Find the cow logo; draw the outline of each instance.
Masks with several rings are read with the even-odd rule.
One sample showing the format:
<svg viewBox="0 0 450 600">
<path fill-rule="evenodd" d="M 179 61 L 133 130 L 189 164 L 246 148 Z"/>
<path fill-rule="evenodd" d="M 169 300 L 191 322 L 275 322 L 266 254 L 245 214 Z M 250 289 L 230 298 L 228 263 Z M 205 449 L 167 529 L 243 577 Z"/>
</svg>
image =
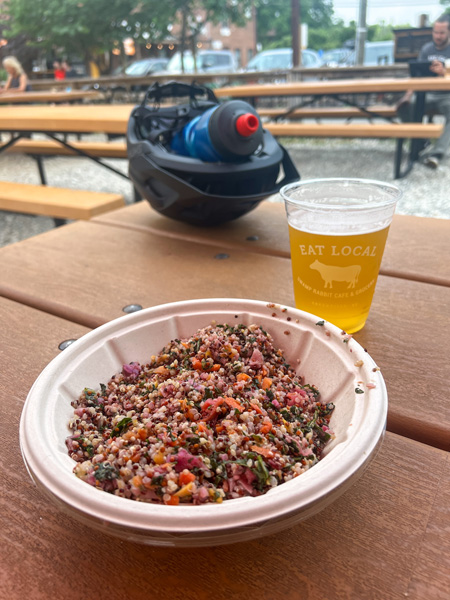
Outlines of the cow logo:
<svg viewBox="0 0 450 600">
<path fill-rule="evenodd" d="M 317 260 L 310 264 L 310 269 L 318 271 L 325 284 L 325 288 L 333 288 L 333 282 L 344 282 L 348 284 L 346 289 L 352 289 L 356 287 L 361 270 L 361 266 L 357 265 L 343 266 L 343 267 L 331 265 L 327 265 Z"/>
</svg>

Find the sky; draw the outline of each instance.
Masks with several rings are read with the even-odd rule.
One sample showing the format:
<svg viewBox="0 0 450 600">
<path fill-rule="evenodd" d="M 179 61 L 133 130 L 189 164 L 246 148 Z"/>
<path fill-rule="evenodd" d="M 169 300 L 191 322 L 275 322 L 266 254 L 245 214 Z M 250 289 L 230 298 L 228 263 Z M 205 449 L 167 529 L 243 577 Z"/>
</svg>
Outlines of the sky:
<svg viewBox="0 0 450 600">
<path fill-rule="evenodd" d="M 419 18 L 421 14 L 427 14 L 431 23 L 445 10 L 444 6 L 440 5 L 438 1 L 428 0 L 367 0 L 367 16 L 366 21 L 369 26 L 383 21 L 387 24 L 396 26 L 408 24 L 414 27 L 419 26 Z M 358 22 L 360 0 L 333 0 L 334 16 L 343 19 L 346 24 L 352 20 Z"/>
</svg>

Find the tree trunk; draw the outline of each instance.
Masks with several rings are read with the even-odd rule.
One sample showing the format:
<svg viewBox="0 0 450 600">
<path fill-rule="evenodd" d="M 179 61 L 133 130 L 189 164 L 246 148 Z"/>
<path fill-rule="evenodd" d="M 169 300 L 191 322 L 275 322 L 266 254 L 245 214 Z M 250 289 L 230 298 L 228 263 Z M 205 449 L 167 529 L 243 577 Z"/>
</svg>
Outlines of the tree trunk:
<svg viewBox="0 0 450 600">
<path fill-rule="evenodd" d="M 183 74 L 184 72 L 184 54 L 186 46 L 186 40 L 187 26 L 188 16 L 186 7 L 185 6 L 182 10 L 182 17 L 181 40 L 181 70 Z"/>
</svg>

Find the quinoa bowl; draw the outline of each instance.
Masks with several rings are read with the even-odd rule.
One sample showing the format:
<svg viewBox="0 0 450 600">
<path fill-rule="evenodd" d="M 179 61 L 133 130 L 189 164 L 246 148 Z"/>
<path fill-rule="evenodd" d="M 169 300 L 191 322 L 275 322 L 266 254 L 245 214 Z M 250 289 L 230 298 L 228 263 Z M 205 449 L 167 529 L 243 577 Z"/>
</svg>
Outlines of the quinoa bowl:
<svg viewBox="0 0 450 600">
<path fill-rule="evenodd" d="M 21 452 L 32 480 L 65 512 L 87 524 L 119 537 L 152 545 L 188 547 L 238 542 L 274 533 L 318 512 L 344 492 L 361 474 L 375 454 L 384 434 L 387 412 L 387 395 L 382 375 L 371 357 L 352 337 L 316 317 L 293 308 L 253 300 L 211 299 L 180 302 L 153 307 L 112 321 L 80 338 L 52 361 L 41 374 L 30 391 L 23 410 L 20 427 Z"/>
</svg>

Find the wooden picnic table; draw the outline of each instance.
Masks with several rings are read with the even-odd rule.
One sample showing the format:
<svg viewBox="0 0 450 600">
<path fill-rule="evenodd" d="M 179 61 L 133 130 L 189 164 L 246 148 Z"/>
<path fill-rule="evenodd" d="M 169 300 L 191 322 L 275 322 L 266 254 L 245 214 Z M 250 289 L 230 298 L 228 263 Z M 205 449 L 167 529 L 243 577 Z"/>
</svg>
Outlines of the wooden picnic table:
<svg viewBox="0 0 450 600">
<path fill-rule="evenodd" d="M 293 305 L 292 283 L 281 207 L 265 203 L 243 218 L 213 230 L 195 228 L 160 217 L 145 202 L 84 223 L 75 223 L 0 249 L 0 324 L 2 335 L 0 398 L 3 449 L 1 486 L 2 508 L 2 560 L 0 564 L 0 596 L 13 600 L 29 596 L 35 600 L 46 600 L 49 594 L 69 600 L 82 597 L 175 600 L 195 598 L 242 599 L 304 598 L 329 599 L 444 600 L 450 585 L 450 462 L 449 458 L 450 414 L 446 401 L 448 386 L 448 266 L 432 257 L 445 255 L 450 222 L 399 216 L 394 220 L 386 254 L 392 273 L 381 275 L 367 326 L 355 336 L 380 364 L 388 387 L 390 407 L 387 433 L 380 451 L 360 480 L 333 504 L 315 516 L 276 535 L 249 542 L 220 547 L 183 550 L 149 547 L 113 538 L 106 532 L 94 531 L 60 512 L 30 481 L 20 455 L 18 428 L 22 406 L 30 387 L 45 365 L 59 353 L 59 343 L 80 337 L 91 328 L 123 314 L 122 309 L 133 302 L 148 306 L 174 300 L 217 296 L 248 297 Z M 412 242 L 403 238 L 407 232 L 415 238 L 414 266 L 402 262 Z M 432 270 L 436 279 L 428 282 L 427 271 Z"/>
<path fill-rule="evenodd" d="M 380 94 L 392 92 L 404 92 L 411 90 L 418 92 L 450 91 L 450 77 L 425 77 L 419 78 L 403 77 L 393 78 L 376 78 L 328 80 L 317 81 L 313 80 L 274 84 L 251 84 L 223 87 L 214 91 L 217 97 L 247 98 L 267 96 L 305 96 L 358 94 L 375 93 Z"/>
<path fill-rule="evenodd" d="M 67 103 L 78 102 L 84 100 L 100 100 L 104 97 L 102 93 L 94 90 L 45 90 L 41 91 L 18 92 L 10 91 L 0 93 L 0 104 L 13 104 L 46 103 Z"/>
<path fill-rule="evenodd" d="M 50 106 L 6 106 L 0 107 L 0 131 L 15 131 L 63 133 L 94 133 L 125 134 L 129 116 L 134 105 L 94 104 L 96 105 Z"/>
<path fill-rule="evenodd" d="M 73 143 L 66 138 L 66 134 L 73 133 L 79 135 L 92 133 L 117 134 L 123 137 L 126 133 L 129 116 L 134 105 L 91 104 L 87 105 L 78 105 L 12 105 L 0 106 L 0 132 L 11 134 L 10 140 L 4 144 L 0 146 L 0 153 L 7 151 L 18 142 L 23 143 L 24 153 L 26 149 L 37 161 L 41 182 L 44 186 L 47 183 L 41 155 L 49 152 L 48 148 L 41 148 L 42 144 L 23 139 L 23 136 L 36 133 L 43 134 L 51 139 L 57 145 L 53 147 L 53 153 L 57 154 L 57 149 L 63 146 L 63 154 L 68 152 L 72 154 L 84 156 L 94 161 L 122 177 L 128 179 L 127 175 L 120 170 L 101 160 L 98 156 L 107 157 L 112 154 L 126 158 L 126 146 L 122 143 L 119 147 L 111 144 L 110 149 L 95 142 L 91 144 Z M 58 134 L 64 134 L 64 139 L 61 138 Z"/>
<path fill-rule="evenodd" d="M 168 220 L 167 228 L 146 227 L 144 213 L 155 214 L 146 202 L 142 202 L 140 212 L 133 206 L 99 217 L 93 222 L 78 222 L 71 227 L 4 248 L 0 254 L 0 270 L 3 274 L 0 294 L 89 327 L 95 327 L 120 315 L 123 307 L 133 303 L 148 306 L 178 300 L 180 287 L 184 298 L 219 297 L 249 297 L 287 305 L 294 305 L 291 268 L 287 246 L 288 234 L 282 206 L 265 203 L 246 217 L 207 232 Z M 422 253 L 414 246 L 414 264 L 411 260 L 411 241 L 404 241 L 404 232 L 416 229 L 419 237 L 448 255 L 450 222 L 443 220 L 434 228 L 434 220 L 407 216 L 405 226 L 400 215 L 396 219 L 386 253 L 387 271 L 382 270 L 367 325 L 355 338 L 370 352 L 385 374 L 390 395 L 388 426 L 391 431 L 450 451 L 450 407 L 441 401 L 447 394 L 449 371 L 447 357 L 442 351 L 447 339 L 446 323 L 450 301 L 449 270 L 444 260 L 435 264 L 434 256 L 427 250 Z M 258 234 L 262 220 L 274 228 L 285 249 L 281 255 L 278 240 L 273 253 L 269 237 L 262 252 L 242 239 L 243 227 L 248 232 L 244 239 Z M 121 277 L 111 276 L 121 264 L 126 265 L 127 276 L 134 284 L 123 286 Z M 427 416 L 424 421 L 423 409 L 424 395 L 427 399 Z M 96 249 L 100 245 L 106 249 L 101 255 Z M 157 272 L 148 268 L 148 264 L 157 265 Z M 222 260 L 217 259 L 224 253 L 230 258 Z M 31 257 L 38 265 L 30 267 Z M 32 267 L 35 277 L 28 276 Z M 189 268 L 184 265 L 189 255 Z"/>
</svg>

